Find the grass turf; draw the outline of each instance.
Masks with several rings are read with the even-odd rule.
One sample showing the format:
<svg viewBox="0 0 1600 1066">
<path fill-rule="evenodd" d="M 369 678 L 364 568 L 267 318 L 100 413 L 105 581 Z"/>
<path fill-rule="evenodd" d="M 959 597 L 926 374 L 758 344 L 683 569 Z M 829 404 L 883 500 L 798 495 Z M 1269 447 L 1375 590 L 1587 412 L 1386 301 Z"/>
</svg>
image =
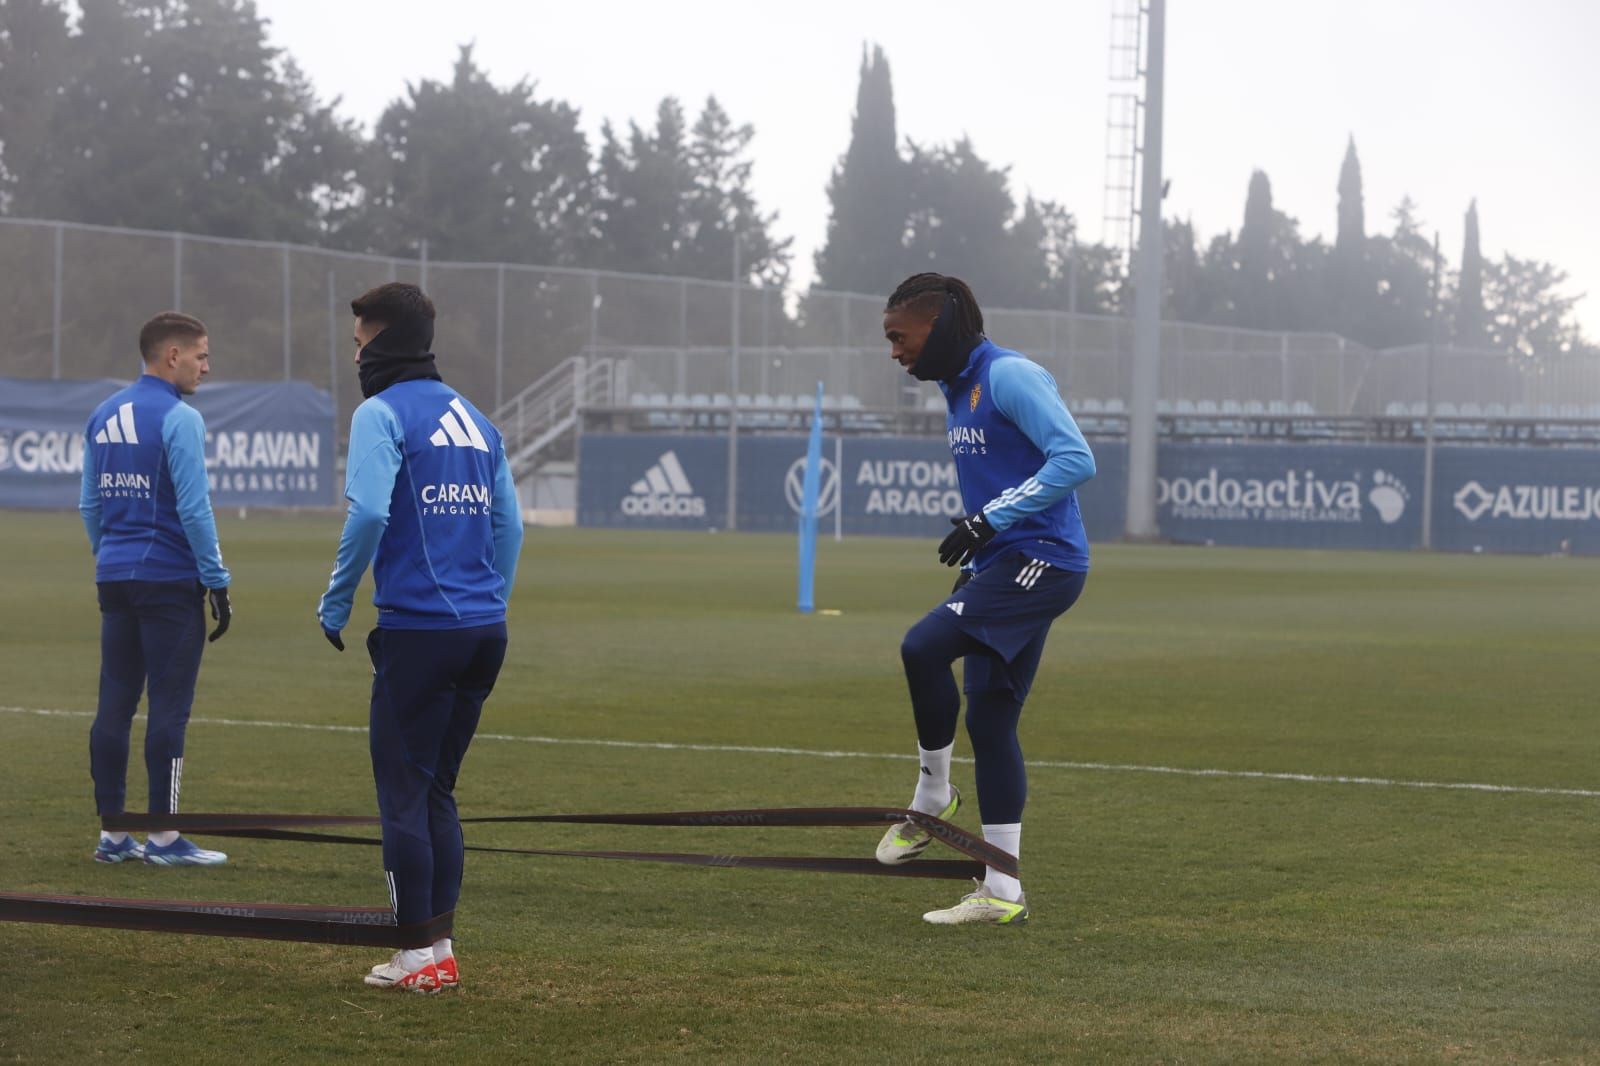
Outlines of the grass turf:
<svg viewBox="0 0 1600 1066">
<path fill-rule="evenodd" d="M 1032 771 L 1023 868 L 1035 919 L 1026 929 L 935 929 L 918 916 L 964 891 L 958 884 L 471 854 L 458 925 L 464 989 L 437 999 L 371 991 L 358 982 L 375 953 L 335 948 L 8 924 L 0 976 L 0 1061 L 293 1062 L 448 1054 L 515 1062 L 881 1062 L 1600 1061 L 1600 797 L 1457 791 L 1040 766 Z M 1600 790 L 1594 560 L 1100 547 L 1085 598 L 1057 627 L 1022 727 L 1029 759 Z M 534 742 L 507 737 L 779 747 L 903 755 L 914 743 L 896 651 L 901 632 L 949 587 L 928 543 L 865 539 L 821 546 L 818 599 L 836 618 L 794 613 L 792 539 L 530 530 L 513 608 L 511 653 L 457 792 L 471 814 L 905 802 L 916 771 L 904 760 Z M 195 713 L 190 730 L 183 803 L 190 810 L 372 811 L 364 735 L 267 724 L 364 725 L 368 672 L 358 639 L 342 657 L 322 642 L 313 613 L 338 533 L 333 518 L 220 515 L 237 613 L 232 632 L 207 651 Z M 0 890 L 378 905 L 386 896 L 373 850 L 200 838 L 234 854 L 220 870 L 95 866 L 84 718 L 0 711 Z M 0 581 L 0 703 L 21 709 L 93 710 L 98 662 L 91 565 L 73 516 L 8 514 Z M 469 843 L 868 855 L 877 833 L 865 830 L 665 830 L 508 826 L 472 830 Z M 144 795 L 136 726 L 129 806 Z M 347 636 L 372 624 L 364 605 Z"/>
</svg>

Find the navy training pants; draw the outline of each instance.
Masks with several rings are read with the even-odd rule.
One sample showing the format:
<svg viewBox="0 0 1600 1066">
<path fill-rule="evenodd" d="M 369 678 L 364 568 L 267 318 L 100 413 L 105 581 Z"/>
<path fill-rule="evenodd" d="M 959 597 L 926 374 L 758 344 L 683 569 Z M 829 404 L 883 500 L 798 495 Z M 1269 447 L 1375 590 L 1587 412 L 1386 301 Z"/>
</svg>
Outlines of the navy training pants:
<svg viewBox="0 0 1600 1066">
<path fill-rule="evenodd" d="M 1001 558 L 959 588 L 908 631 L 900 647 L 921 747 L 932 751 L 954 742 L 960 714 L 960 699 L 952 670 L 953 662 L 963 658 L 967 707 L 966 724 L 973 751 L 980 815 L 985 824 L 1020 823 L 1027 792 L 1026 769 L 1017 733 L 1020 715 L 1032 685 L 1052 622 L 1072 607 L 1084 588 L 1086 573 L 1060 570 L 1018 551 Z"/>
<path fill-rule="evenodd" d="M 366 642 L 374 668 L 370 713 L 370 749 L 382 830 L 383 861 L 398 924 L 419 923 L 456 908 L 464 867 L 464 843 L 454 795 L 459 769 L 479 723 L 482 707 L 496 681 L 506 653 L 508 631 L 503 623 L 456 630 L 373 629 Z"/>
<path fill-rule="evenodd" d="M 104 815 L 124 812 L 131 729 L 142 693 L 148 692 L 148 715 L 144 751 L 149 783 L 149 813 L 175 813 L 178 809 L 186 728 L 191 711 L 205 639 L 204 589 L 196 580 L 169 582 L 122 581 L 97 584 L 101 621 L 101 664 L 97 713 L 90 732 L 90 766 L 98 814 Z"/>
</svg>

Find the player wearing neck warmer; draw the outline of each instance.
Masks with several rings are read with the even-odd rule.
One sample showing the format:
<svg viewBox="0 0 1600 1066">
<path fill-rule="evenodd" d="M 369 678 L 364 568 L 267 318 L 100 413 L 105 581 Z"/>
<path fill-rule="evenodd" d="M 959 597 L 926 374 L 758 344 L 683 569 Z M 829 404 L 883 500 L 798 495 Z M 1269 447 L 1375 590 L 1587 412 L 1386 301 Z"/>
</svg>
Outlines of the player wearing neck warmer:
<svg viewBox="0 0 1600 1066">
<path fill-rule="evenodd" d="M 1016 728 L 1052 622 L 1076 602 L 1086 579 L 1090 556 L 1074 489 L 1095 474 L 1094 459 L 1048 372 L 1018 353 L 999 347 L 984 335 L 982 312 L 969 287 L 958 278 L 923 272 L 908 279 L 888 298 L 883 325 L 894 359 L 914 378 L 937 383 L 948 405 L 947 434 L 966 511 L 939 545 L 940 562 L 964 567 L 951 595 L 909 630 L 901 647 L 918 737 L 920 771 L 911 809 L 948 819 L 960 806 L 960 794 L 950 782 L 950 763 L 961 706 L 951 665 L 963 657 L 968 731 L 973 746 L 976 784 L 985 840 L 1018 856 L 1027 779 Z M 955 906 L 923 915 L 933 924 L 1026 922 L 1030 912 L 1019 879 L 990 867 L 984 882 Z M 909 821 L 891 827 L 876 850 L 879 861 L 892 865 L 912 860 L 931 844 L 932 836 Z"/>
<path fill-rule="evenodd" d="M 457 774 L 507 650 L 506 610 L 522 540 L 520 509 L 500 435 L 490 421 L 439 377 L 431 350 L 435 307 L 417 286 L 391 282 L 352 301 L 363 401 L 352 417 L 347 463 L 348 513 L 333 574 L 318 611 L 326 640 L 341 652 L 356 586 L 371 563 L 379 623 L 365 641 L 373 669 L 369 743 L 382 829 L 385 875 L 397 923 L 408 926 L 454 912 L 465 859 L 454 795 Z M 428 947 L 402 951 L 364 976 L 368 985 L 428 992 L 455 986 L 460 976 L 448 935 Z"/>
</svg>

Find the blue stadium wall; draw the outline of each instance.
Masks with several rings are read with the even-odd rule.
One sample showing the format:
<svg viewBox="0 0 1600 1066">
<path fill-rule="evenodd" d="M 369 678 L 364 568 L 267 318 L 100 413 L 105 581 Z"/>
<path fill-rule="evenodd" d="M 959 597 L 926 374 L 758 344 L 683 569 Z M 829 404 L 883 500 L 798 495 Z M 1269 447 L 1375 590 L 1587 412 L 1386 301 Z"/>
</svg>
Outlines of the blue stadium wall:
<svg viewBox="0 0 1600 1066">
<path fill-rule="evenodd" d="M 1226 545 L 1410 550 L 1421 546 L 1424 452 L 1415 445 L 1365 445 L 1164 443 L 1158 454 L 1158 519 L 1163 537 L 1178 542 Z M 1600 553 L 1600 449 L 1441 446 L 1437 448 L 1433 505 L 1434 545 L 1442 550 L 1535 553 Z M 722 435 L 585 434 L 579 446 L 578 523 L 590 527 L 699 530 L 722 527 L 727 520 L 728 441 Z M 838 524 L 846 535 L 938 536 L 962 508 L 948 449 L 937 439 L 845 437 L 825 439 L 821 511 L 824 531 Z M 796 525 L 806 440 L 797 437 L 741 437 L 738 444 L 738 525 L 746 531 L 792 531 Z M 1092 540 L 1116 540 L 1124 529 L 1127 453 L 1121 442 L 1095 442 L 1098 476 L 1080 490 L 1080 504 Z"/>
</svg>

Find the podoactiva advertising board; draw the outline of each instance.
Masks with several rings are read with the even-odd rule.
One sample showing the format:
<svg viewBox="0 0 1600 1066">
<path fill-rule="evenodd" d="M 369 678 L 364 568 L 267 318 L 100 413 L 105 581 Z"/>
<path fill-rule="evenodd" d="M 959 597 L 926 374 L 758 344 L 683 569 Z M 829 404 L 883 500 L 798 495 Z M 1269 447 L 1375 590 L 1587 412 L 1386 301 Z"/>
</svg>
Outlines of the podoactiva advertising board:
<svg viewBox="0 0 1600 1066">
<path fill-rule="evenodd" d="M 1166 443 L 1158 449 L 1157 520 L 1163 536 L 1180 542 L 1292 547 L 1412 549 L 1420 545 L 1423 475 L 1423 451 L 1417 447 L 1370 445 L 1193 444 Z"/>
<path fill-rule="evenodd" d="M 333 505 L 340 494 L 334 480 L 333 400 L 328 393 L 304 382 L 233 382 L 205 385 L 188 401 L 204 416 L 207 427 L 205 454 L 213 501 L 216 506 L 292 507 Z M 26 508 L 73 508 L 77 505 L 87 418 L 97 404 L 127 384 L 116 380 L 58 381 L 0 379 L 0 506 Z"/>
</svg>

